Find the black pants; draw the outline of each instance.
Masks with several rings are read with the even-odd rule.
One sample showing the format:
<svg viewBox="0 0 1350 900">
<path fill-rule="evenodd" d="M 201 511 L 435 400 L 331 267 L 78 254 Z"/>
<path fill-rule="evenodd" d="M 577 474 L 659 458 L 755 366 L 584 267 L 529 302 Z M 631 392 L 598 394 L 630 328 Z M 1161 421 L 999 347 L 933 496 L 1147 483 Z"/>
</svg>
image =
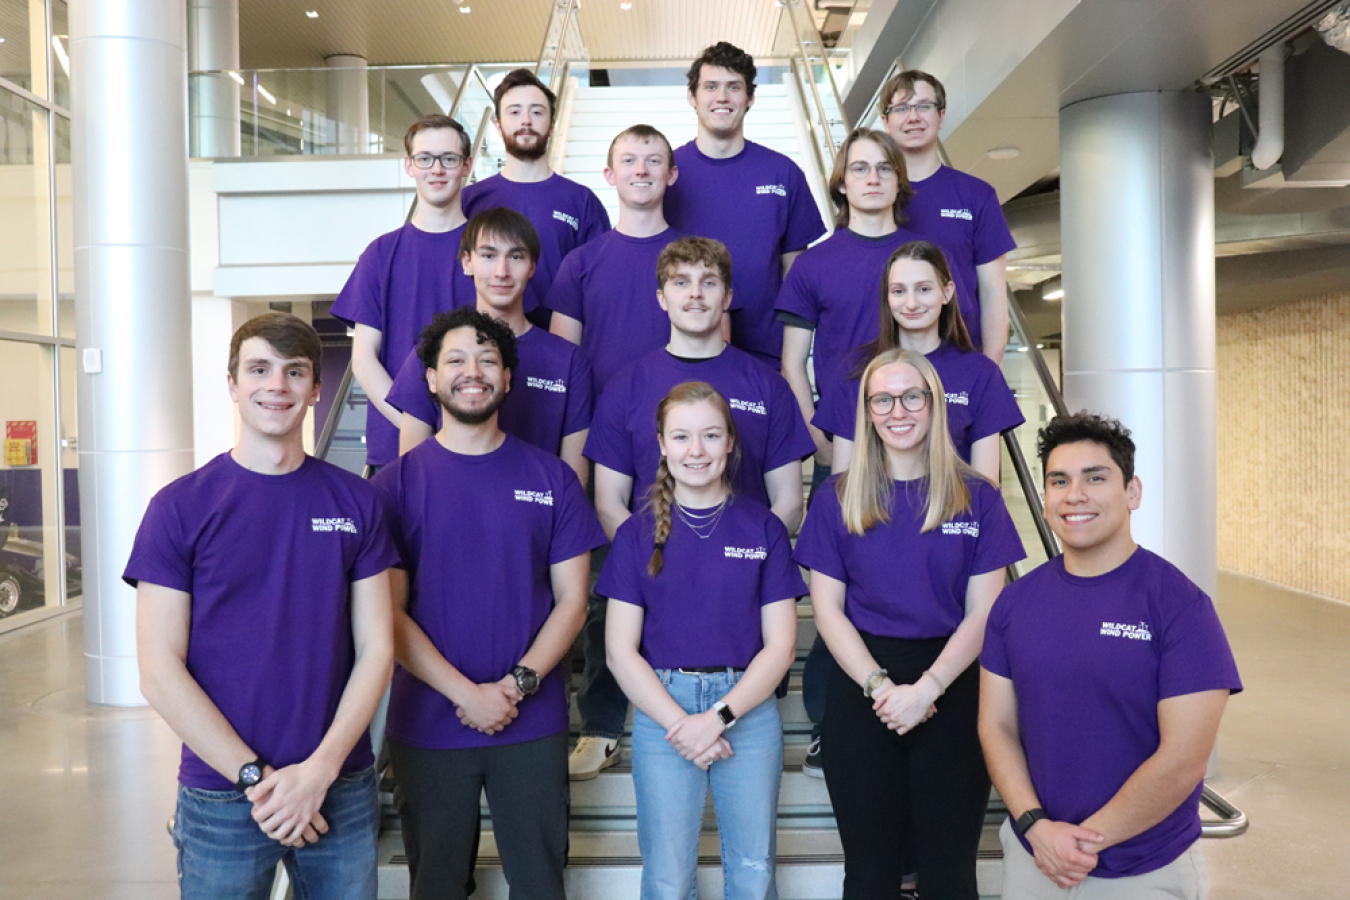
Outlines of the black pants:
<svg viewBox="0 0 1350 900">
<path fill-rule="evenodd" d="M 845 855 L 844 900 L 891 900 L 898 897 L 906 862 L 899 851 L 903 844 L 912 847 L 924 900 L 977 900 L 976 858 L 990 786 L 977 731 L 978 695 L 978 666 L 971 665 L 937 702 L 938 714 L 903 736 L 889 730 L 875 714 L 860 687 L 836 666 L 831 676 L 822 734 L 828 755 L 825 776 Z M 939 655 L 947 639 L 903 640 L 862 634 L 865 644 L 896 684 L 914 683 Z"/>
<path fill-rule="evenodd" d="M 399 780 L 396 801 L 402 822 L 411 878 L 411 900 L 463 900 L 472 862 L 471 846 L 476 839 L 481 793 L 485 790 L 502 867 L 512 897 L 533 900 L 564 900 L 563 871 L 567 857 L 569 792 L 567 766 L 567 732 L 516 744 L 460 750 L 428 750 L 388 741 Z"/>
</svg>

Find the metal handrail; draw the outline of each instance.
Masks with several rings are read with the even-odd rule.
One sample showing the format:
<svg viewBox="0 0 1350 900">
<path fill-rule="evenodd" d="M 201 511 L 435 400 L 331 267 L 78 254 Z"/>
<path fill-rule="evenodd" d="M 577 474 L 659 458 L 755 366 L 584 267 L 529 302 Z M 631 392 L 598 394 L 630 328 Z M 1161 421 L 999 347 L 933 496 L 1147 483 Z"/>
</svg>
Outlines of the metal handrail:
<svg viewBox="0 0 1350 900">
<path fill-rule="evenodd" d="M 833 158 L 838 152 L 838 148 L 835 144 L 829 125 L 829 118 L 825 111 L 818 87 L 813 76 L 811 62 L 806 50 L 801 34 L 794 22 L 793 33 L 796 39 L 801 57 L 802 65 L 806 80 L 810 86 L 811 93 L 818 118 L 825 140 L 825 145 L 832 162 Z M 792 7 L 788 7 L 789 20 L 793 19 L 791 11 Z"/>
<path fill-rule="evenodd" d="M 799 0 L 795 0 L 787 9 L 790 18 L 793 22 L 794 28 L 804 60 L 807 64 L 808 72 L 810 68 L 810 58 L 806 51 L 800 31 L 795 26 L 795 17 L 791 10 L 801 8 L 805 14 L 805 19 L 808 36 L 814 38 L 813 45 L 824 49 L 824 41 L 814 20 L 801 4 Z M 821 64 L 824 69 L 840 115 L 840 120 L 847 130 L 852 129 L 834 75 L 834 71 L 826 57 L 822 52 L 821 57 Z M 823 119 L 828 127 L 829 122 L 827 118 Z"/>
<path fill-rule="evenodd" d="M 331 406 L 327 418 L 315 443 L 314 456 L 319 459 L 326 459 L 330 450 L 342 410 L 348 402 L 354 377 L 352 365 L 350 361 L 337 388 L 334 402 Z"/>
<path fill-rule="evenodd" d="M 828 161 L 822 156 L 823 148 L 816 131 L 823 123 L 819 124 L 811 119 L 809 115 L 805 115 L 808 131 L 812 134 L 811 149 L 820 172 L 829 173 L 833 166 L 833 156 L 837 154 L 837 150 L 832 150 Z M 788 61 L 794 76 L 792 80 L 797 92 L 803 113 L 807 110 L 808 106 L 801 82 L 803 76 L 799 69 L 802 64 L 795 56 Z M 828 174 L 824 180 L 828 184 Z"/>
<path fill-rule="evenodd" d="M 466 95 L 468 86 L 472 78 L 478 75 L 478 63 L 473 63 L 465 74 L 463 79 L 447 114 L 450 118 L 455 118 L 461 105 L 462 101 Z"/>
<path fill-rule="evenodd" d="M 1032 339 L 1023 313 L 1012 289 L 1006 286 L 1010 321 L 1015 333 L 1025 348 L 1043 388 L 1055 409 L 1057 415 L 1068 415 L 1069 411 L 1057 383 L 1054 379 L 1044 358 L 1037 345 Z"/>
<path fill-rule="evenodd" d="M 1207 784 L 1204 784 L 1201 796 L 1201 803 L 1211 811 L 1220 816 L 1220 821 L 1202 821 L 1202 838 L 1232 838 L 1243 834 L 1250 828 L 1247 815 Z"/>
<path fill-rule="evenodd" d="M 486 140 L 487 132 L 493 113 L 493 108 L 490 106 L 485 108 L 480 119 L 479 127 L 476 132 L 473 144 L 470 151 L 470 156 L 473 160 L 477 161 L 480 152 Z"/>
<path fill-rule="evenodd" d="M 893 76 L 905 70 L 900 57 L 896 57 L 891 64 L 887 71 L 870 98 L 863 114 L 859 119 L 858 128 L 871 128 L 879 113 L 881 102 L 881 92 Z"/>
<path fill-rule="evenodd" d="M 1013 430 L 1009 429 L 1001 434 L 1025 497 L 1033 515 L 1033 520 L 1047 557 L 1052 558 L 1062 554 L 1057 540 L 1045 519 L 1043 513 L 1043 507 L 1038 490 L 1020 445 L 1013 434 Z"/>
</svg>

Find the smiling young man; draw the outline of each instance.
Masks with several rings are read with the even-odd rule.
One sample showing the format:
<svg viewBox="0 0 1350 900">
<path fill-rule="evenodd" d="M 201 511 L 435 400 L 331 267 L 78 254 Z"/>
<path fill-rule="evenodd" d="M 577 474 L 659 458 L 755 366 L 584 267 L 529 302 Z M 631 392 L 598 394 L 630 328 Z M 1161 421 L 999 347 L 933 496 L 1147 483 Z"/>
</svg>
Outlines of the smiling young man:
<svg viewBox="0 0 1350 900">
<path fill-rule="evenodd" d="M 388 681 L 393 651 L 388 568 L 397 561 L 377 490 L 353 475 L 303 452 L 304 414 L 319 399 L 320 341 L 312 327 L 295 317 L 273 312 L 247 321 L 231 342 L 228 384 L 240 416 L 239 440 L 233 449 L 158 492 L 146 512 L 123 578 L 137 589 L 137 635 L 142 694 L 184 742 L 174 836 L 183 898 L 268 898 L 277 862 L 284 861 L 294 883 L 306 885 L 314 896 L 371 900 L 376 894 L 377 787 L 367 727 Z"/>
<path fill-rule="evenodd" d="M 454 264 L 466 219 L 461 207 L 461 184 L 472 167 L 469 138 L 460 123 L 445 115 L 427 115 L 416 121 L 406 133 L 404 170 L 414 181 L 417 196 L 414 214 L 405 225 L 374 240 L 364 252 L 332 308 L 332 314 L 354 327 L 352 358 L 353 373 L 369 400 L 366 429 L 367 464 L 375 470 L 397 457 L 400 414 L 385 399 L 398 368 L 416 342 L 417 335 L 434 314 L 474 302 L 473 284 Z"/>
<path fill-rule="evenodd" d="M 613 377 L 601 393 L 584 453 L 595 463 L 595 505 L 606 534 L 611 536 L 643 501 L 656 476 L 660 451 L 655 422 L 659 403 L 673 387 L 686 381 L 708 382 L 727 399 L 739 437 L 740 465 L 733 479 L 734 492 L 767 505 L 792 532 L 800 522 L 802 512 L 801 463 L 815 448 L 791 390 L 781 375 L 747 353 L 727 345 L 721 330 L 722 318 L 731 301 L 731 259 L 722 243 L 707 238 L 687 237 L 672 242 L 662 252 L 657 262 L 658 301 L 669 317 L 669 339 L 666 346 L 632 362 Z M 606 706 L 606 723 L 583 728 L 583 737 L 596 739 L 585 751 L 598 767 L 573 765 L 573 778 L 589 778 L 617 758 L 617 743 L 622 734 L 627 702 L 617 709 Z M 613 680 L 606 667 L 603 645 L 606 604 L 596 596 L 589 607 L 586 624 L 586 685 Z"/>
<path fill-rule="evenodd" d="M 550 170 L 546 156 L 556 113 L 556 96 L 532 73 L 522 68 L 508 73 L 493 92 L 497 128 L 505 144 L 506 158 L 503 170 L 464 189 L 464 209 L 468 217 L 495 207 L 510 207 L 526 216 L 538 232 L 541 248 L 537 268 L 525 295 L 526 310 L 547 329 L 546 311 L 535 317 L 533 311 L 544 303 L 563 259 L 572 251 L 609 230 L 610 224 L 604 206 L 591 190 Z"/>
<path fill-rule="evenodd" d="M 583 353 L 572 343 L 531 324 L 526 317 L 523 298 L 540 254 L 539 236 L 527 218 L 512 209 L 497 207 L 476 215 L 465 228 L 459 252 L 464 272 L 473 278 L 477 311 L 504 321 L 515 337 L 520 362 L 514 373 L 514 387 L 500 414 L 501 430 L 563 459 L 585 484 L 588 472 L 583 453 L 593 405 L 592 373 Z M 400 435 L 400 453 L 404 453 L 431 437 L 443 418 L 425 360 L 415 348 L 403 363 L 388 394 L 389 403 L 403 413 Z"/>
<path fill-rule="evenodd" d="M 772 310 L 785 274 L 796 254 L 826 232 L 824 224 L 802 171 L 787 157 L 744 138 L 744 117 L 754 103 L 756 65 L 748 54 L 727 42 L 720 42 L 706 49 L 688 70 L 688 101 L 698 114 L 697 138 L 674 151 L 681 178 L 667 192 L 665 210 L 668 221 L 680 232 L 716 238 L 727 247 L 736 263 L 735 300 L 729 317 L 732 344 L 751 353 L 777 370 L 784 336 Z"/>
<path fill-rule="evenodd" d="M 880 110 L 885 128 L 903 151 L 914 196 L 906 208 L 909 228 L 942 247 L 954 274 L 962 314 L 975 346 L 1000 365 L 1006 345 L 1009 320 L 1006 295 L 1006 254 L 1016 247 L 993 188 L 978 178 L 942 164 L 938 144 L 946 107 L 945 89 L 936 77 L 914 69 L 895 75 L 880 91 Z"/>
<path fill-rule="evenodd" d="M 661 251 L 680 235 L 667 224 L 663 211 L 664 196 L 678 176 L 670 144 L 662 133 L 649 125 L 635 125 L 618 134 L 609 148 L 605 178 L 618 192 L 620 209 L 616 228 L 569 254 L 563 262 L 545 304 L 552 312 L 551 331 L 581 346 L 592 367 L 598 392 L 625 365 L 664 345 L 669 336 L 669 319 L 652 294 L 652 277 Z"/>
<path fill-rule="evenodd" d="M 508 393 L 519 389 L 515 339 L 506 323 L 467 307 L 436 317 L 418 345 L 429 384 L 444 412 L 441 430 L 382 471 L 373 482 L 388 494 L 392 528 L 401 560 L 394 571 L 394 627 L 398 664 L 392 685 L 387 728 L 391 757 L 402 787 L 398 797 L 414 898 L 464 898 L 470 875 L 482 792 L 486 791 L 499 852 L 512 895 L 562 900 L 567 838 L 567 698 L 559 666 L 585 617 L 590 551 L 607 542 L 575 474 L 557 457 L 503 432 L 497 416 Z"/>
<path fill-rule="evenodd" d="M 1009 900 L 1059 899 L 1070 886 L 1080 898 L 1191 898 L 1206 895 L 1198 803 L 1205 771 L 1228 697 L 1242 688 L 1229 646 L 1210 598 L 1167 561 L 1133 542 L 1129 517 L 1141 502 L 1142 486 L 1134 471 L 1134 443 L 1117 421 L 1081 412 L 1053 419 L 1039 434 L 1038 451 L 1045 470 L 1045 516 L 1065 552 L 1006 588 L 990 613 L 981 660 L 980 735 L 992 780 L 1011 813 L 1000 834 L 1004 850 L 1003 896 Z"/>
</svg>

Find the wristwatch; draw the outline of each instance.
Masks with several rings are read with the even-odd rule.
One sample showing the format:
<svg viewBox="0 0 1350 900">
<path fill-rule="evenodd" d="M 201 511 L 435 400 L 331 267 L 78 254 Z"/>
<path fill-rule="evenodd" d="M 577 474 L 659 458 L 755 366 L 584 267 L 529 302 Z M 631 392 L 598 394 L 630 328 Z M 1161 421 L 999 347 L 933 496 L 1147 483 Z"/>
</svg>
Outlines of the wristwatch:
<svg viewBox="0 0 1350 900">
<path fill-rule="evenodd" d="M 1017 818 L 1014 824 L 1014 829 L 1019 836 L 1025 836 L 1027 832 L 1037 821 L 1049 818 L 1047 814 L 1043 808 L 1037 807 L 1024 812 L 1021 816 Z"/>
<path fill-rule="evenodd" d="M 717 714 L 725 729 L 731 728 L 737 722 L 737 717 L 731 708 L 725 703 L 721 701 L 717 701 L 712 708 Z"/>
<path fill-rule="evenodd" d="M 888 671 L 883 668 L 879 668 L 869 675 L 863 687 L 864 696 L 868 699 L 872 698 L 873 692 L 881 687 L 888 675 Z"/>
<path fill-rule="evenodd" d="M 258 758 L 241 766 L 235 786 L 238 791 L 244 791 L 248 788 L 257 785 L 263 778 L 263 773 L 268 764 L 263 759 Z"/>
<path fill-rule="evenodd" d="M 540 680 L 537 672 L 523 665 L 517 665 L 510 671 L 520 692 L 528 697 L 538 692 Z"/>
</svg>

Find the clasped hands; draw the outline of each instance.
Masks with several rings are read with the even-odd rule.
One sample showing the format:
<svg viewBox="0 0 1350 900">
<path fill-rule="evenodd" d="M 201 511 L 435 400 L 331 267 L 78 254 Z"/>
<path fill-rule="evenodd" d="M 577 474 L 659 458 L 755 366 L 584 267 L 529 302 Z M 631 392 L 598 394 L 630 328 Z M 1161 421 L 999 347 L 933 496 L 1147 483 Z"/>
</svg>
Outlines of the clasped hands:
<svg viewBox="0 0 1350 900">
<path fill-rule="evenodd" d="M 335 770 L 328 771 L 316 760 L 311 759 L 278 769 L 266 765 L 263 780 L 245 791 L 245 795 L 253 805 L 252 817 L 266 836 L 288 847 L 299 847 L 317 842 L 329 829 L 326 821 L 319 811 L 328 790 L 339 773 Z"/>
<path fill-rule="evenodd" d="M 1060 888 L 1068 889 L 1080 883 L 1097 867 L 1100 846 L 1105 840 L 1103 835 L 1091 829 L 1070 823 L 1043 819 L 1034 823 L 1026 833 L 1026 838 L 1032 846 L 1037 867 Z"/>
<path fill-rule="evenodd" d="M 716 760 L 732 757 L 733 753 L 730 743 L 722 735 L 726 729 L 715 711 L 710 710 L 702 713 L 685 715 L 675 722 L 666 733 L 665 738 L 681 756 L 706 772 Z"/>
<path fill-rule="evenodd" d="M 937 711 L 935 703 L 939 693 L 928 679 L 921 679 L 914 684 L 897 685 L 888 678 L 872 694 L 873 710 L 887 728 L 899 734 L 904 734 L 931 718 Z"/>
<path fill-rule="evenodd" d="M 454 701 L 456 713 L 461 723 L 484 734 L 491 735 L 503 731 L 518 715 L 517 705 L 525 696 L 517 686 L 514 676 L 509 673 L 498 681 L 482 684 L 472 685 L 458 701 Z"/>
</svg>

